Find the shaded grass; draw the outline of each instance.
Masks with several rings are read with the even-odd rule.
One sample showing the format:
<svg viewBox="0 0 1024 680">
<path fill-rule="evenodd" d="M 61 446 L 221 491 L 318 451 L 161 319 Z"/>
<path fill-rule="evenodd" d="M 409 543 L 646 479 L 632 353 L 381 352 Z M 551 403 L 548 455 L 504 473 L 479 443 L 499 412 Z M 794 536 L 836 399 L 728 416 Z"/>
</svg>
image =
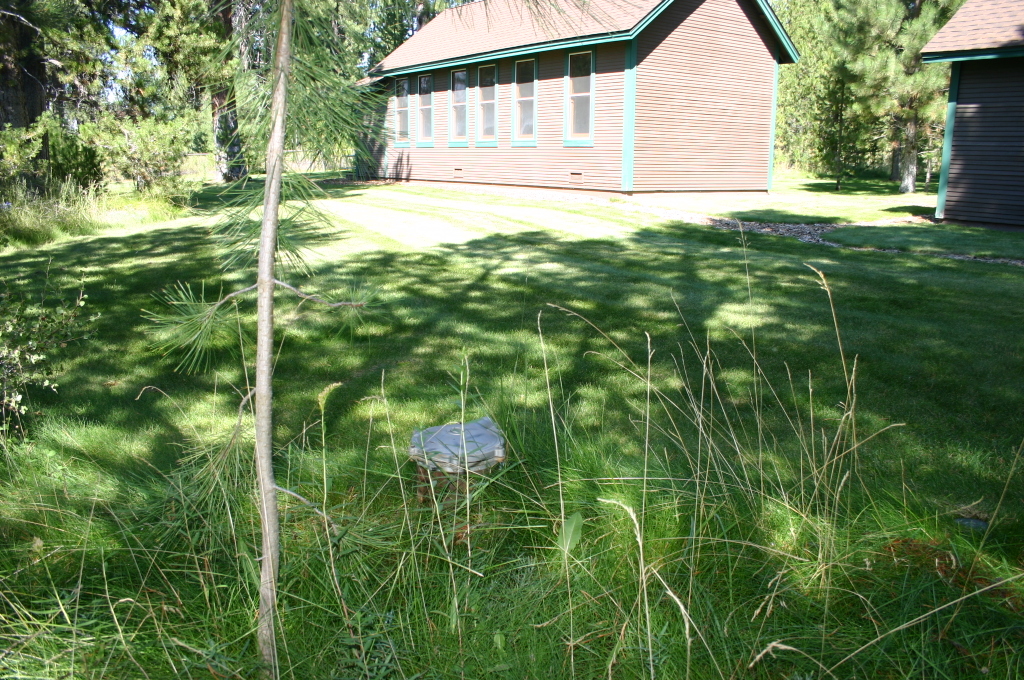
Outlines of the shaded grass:
<svg viewBox="0 0 1024 680">
<path fill-rule="evenodd" d="M 836 192 L 834 181 L 810 176 L 794 170 L 776 171 L 771 192 L 715 192 L 657 195 L 636 195 L 632 199 L 646 204 L 661 205 L 691 212 L 758 222 L 843 224 L 870 222 L 933 214 L 936 200 L 935 187 L 919 186 L 919 192 L 914 194 L 899 194 L 898 183 L 881 180 L 862 179 L 845 181 L 841 190 Z"/>
<path fill-rule="evenodd" d="M 876 227 L 861 226 L 842 228 L 830 233 L 828 238 L 838 243 L 852 246 L 882 248 L 928 254 L 960 254 L 979 257 L 1024 259 L 1024 234 L 1016 231 L 1003 231 L 949 224 L 938 225 L 907 225 Z"/>
<path fill-rule="evenodd" d="M 380 249 L 383 225 L 351 219 L 333 251 L 316 259 L 304 288 L 326 291 L 357 279 L 379 287 L 386 307 L 353 333 L 339 333 L 329 318 L 282 300 L 281 319 L 289 325 L 276 375 L 278 478 L 330 517 L 333 525 L 290 496 L 285 504 L 282 615 L 286 677 L 648 677 L 652 659 L 659 677 L 815 677 L 863 644 L 994 579 L 1020 574 L 1022 487 L 1015 477 L 990 538 L 962 534 L 950 519 L 961 509 L 990 520 L 1005 486 L 1022 429 L 1020 271 L 1009 267 L 842 251 L 765 236 L 646 220 L 617 237 L 588 238 L 571 230 L 607 208 L 543 205 L 561 216 L 566 231 L 532 229 L 512 199 L 481 199 L 519 221 L 490 236 L 482 217 L 452 222 L 469 240 L 424 251 Z M 28 286 L 51 258 L 71 281 L 84 278 L 92 310 L 103 312 L 97 340 L 68 354 L 60 396 L 35 395 L 34 439 L 8 459 L 0 519 L 3 669 L 16 675 L 55 676 L 252 677 L 252 636 L 257 535 L 247 434 L 227 448 L 245 375 L 232 348 L 224 346 L 208 376 L 175 374 L 176 357 L 151 354 L 140 309 L 153 305 L 150 294 L 179 279 L 235 290 L 242 279 L 223 276 L 204 228 L 180 222 L 5 254 L 0 264 Z M 838 677 L 923 675 L 1016 677 L 1021 663 L 1019 594 L 1012 584 L 884 638 L 837 670 Z M 509 435 L 512 466 L 456 513 L 415 502 L 404 450 L 412 428 L 491 414 Z M 857 437 L 905 421 L 845 456 L 825 455 L 833 438 L 851 443 L 849 387 L 838 354 L 828 301 L 805 261 L 829 274 L 850 367 L 857 356 Z M 364 202 L 424 215 L 415 197 L 445 198 L 446 192 L 384 188 L 349 194 L 337 202 L 343 218 Z M 553 543 L 566 514 L 585 518 L 581 540 L 564 564 Z M 746 668 L 776 640 L 811 657 L 779 649 Z M 617 501 L 639 514 L 641 541 L 625 508 L 598 499 Z M 609 234 L 636 216 L 608 215 Z M 549 302 L 578 312 L 607 334 L 555 308 Z M 316 395 L 339 381 L 321 412 Z"/>
</svg>

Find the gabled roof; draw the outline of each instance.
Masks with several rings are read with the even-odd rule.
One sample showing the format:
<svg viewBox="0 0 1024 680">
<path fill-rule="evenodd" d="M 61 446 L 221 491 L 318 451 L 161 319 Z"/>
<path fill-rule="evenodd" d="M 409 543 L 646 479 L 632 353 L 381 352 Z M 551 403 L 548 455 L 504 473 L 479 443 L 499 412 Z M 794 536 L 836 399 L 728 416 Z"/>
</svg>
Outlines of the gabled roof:
<svg viewBox="0 0 1024 680">
<path fill-rule="evenodd" d="M 430 68 L 438 68 L 553 49 L 632 39 L 674 0 L 480 0 L 445 10 L 371 69 L 371 74 L 394 75 Z M 799 58 L 798 52 L 766 0 L 753 0 L 780 45 L 779 61 L 794 64 Z"/>
<path fill-rule="evenodd" d="M 932 39 L 922 50 L 923 61 L 930 62 L 1017 56 L 1024 56 L 1024 0 L 968 0 L 953 17 Z"/>
</svg>

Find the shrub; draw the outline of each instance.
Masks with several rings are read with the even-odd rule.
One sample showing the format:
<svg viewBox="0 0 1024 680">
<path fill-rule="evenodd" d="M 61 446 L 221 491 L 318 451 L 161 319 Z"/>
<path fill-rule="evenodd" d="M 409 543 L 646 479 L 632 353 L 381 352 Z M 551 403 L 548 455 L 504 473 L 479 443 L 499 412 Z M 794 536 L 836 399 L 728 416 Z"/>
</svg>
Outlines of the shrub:
<svg viewBox="0 0 1024 680">
<path fill-rule="evenodd" d="M 186 118 L 167 121 L 146 119 L 129 124 L 122 121 L 109 120 L 104 121 L 108 161 L 125 178 L 134 180 L 137 190 L 142 191 L 178 183 L 182 166 L 194 140 L 194 128 Z"/>
<path fill-rule="evenodd" d="M 51 191 L 72 182 L 77 188 L 85 189 L 100 186 L 104 179 L 104 171 L 99 152 L 96 147 L 83 141 L 80 137 L 58 126 L 54 126 L 48 131 L 49 147 L 48 178 L 47 186 Z"/>
<path fill-rule="evenodd" d="M 13 436 L 24 436 L 23 416 L 27 411 L 26 390 L 32 386 L 56 391 L 58 384 L 54 382 L 57 372 L 54 355 L 74 340 L 86 338 L 88 334 L 82 327 L 81 313 L 87 297 L 81 289 L 72 299 L 62 296 L 60 291 L 51 289 L 48 277 L 41 295 L 37 297 L 22 290 L 13 290 L 6 281 L 0 291 L 0 440 Z"/>
<path fill-rule="evenodd" d="M 26 182 L 33 188 L 48 194 L 57 193 L 69 182 L 79 189 L 88 189 L 100 186 L 105 178 L 101 154 L 95 144 L 79 135 L 66 129 L 52 113 L 46 112 L 29 128 L 0 128 L 0 185 L 9 185 L 20 182 Z"/>
</svg>

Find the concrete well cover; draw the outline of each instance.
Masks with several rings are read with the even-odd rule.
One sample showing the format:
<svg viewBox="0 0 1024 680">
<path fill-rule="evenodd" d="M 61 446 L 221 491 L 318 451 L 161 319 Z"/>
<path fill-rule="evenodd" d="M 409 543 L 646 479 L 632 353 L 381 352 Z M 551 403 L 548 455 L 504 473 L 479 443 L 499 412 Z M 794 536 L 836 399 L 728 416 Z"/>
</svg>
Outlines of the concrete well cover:
<svg viewBox="0 0 1024 680">
<path fill-rule="evenodd" d="M 410 457 L 423 467 L 442 470 L 449 473 L 472 472 L 482 472 L 505 460 L 505 444 L 503 435 L 497 426 L 488 416 L 468 423 L 455 423 L 427 428 L 413 432 L 409 453 Z"/>
</svg>

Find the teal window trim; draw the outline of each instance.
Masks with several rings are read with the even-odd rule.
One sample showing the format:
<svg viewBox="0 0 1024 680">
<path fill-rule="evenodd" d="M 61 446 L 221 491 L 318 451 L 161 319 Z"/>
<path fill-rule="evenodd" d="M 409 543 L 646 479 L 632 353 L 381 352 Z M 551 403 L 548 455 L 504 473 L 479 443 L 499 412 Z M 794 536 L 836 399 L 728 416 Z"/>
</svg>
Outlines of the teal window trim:
<svg viewBox="0 0 1024 680">
<path fill-rule="evenodd" d="M 946 201 L 949 178 L 952 147 L 960 81 L 961 67 L 960 62 L 953 62 L 951 70 L 949 92 L 942 152 L 940 176 L 935 215 L 936 219 L 944 219 Z"/>
<path fill-rule="evenodd" d="M 394 95 L 395 104 L 393 112 L 393 118 L 395 122 L 393 145 L 397 148 L 410 148 L 412 135 L 412 95 L 410 82 L 408 77 L 395 79 L 393 91 Z M 408 118 L 409 136 L 404 139 L 399 138 L 398 133 L 398 102 L 397 91 L 398 83 L 403 80 L 406 82 L 406 114 Z"/>
<path fill-rule="evenodd" d="M 563 90 L 563 147 L 592 147 L 594 142 L 596 87 L 596 50 L 569 51 L 566 52 L 564 63 Z M 573 55 L 589 54 L 591 61 L 590 119 L 589 133 L 588 137 L 570 137 L 570 118 L 571 105 L 570 98 L 571 94 L 570 81 L 570 60 Z"/>
<path fill-rule="evenodd" d="M 634 188 L 634 162 L 637 76 L 636 72 L 637 62 L 637 40 L 633 39 L 626 46 L 624 82 L 623 126 L 621 188 L 623 192 L 632 192 Z"/>
<path fill-rule="evenodd" d="M 476 65 L 476 87 L 474 87 L 475 107 L 474 146 L 480 148 L 497 148 L 500 135 L 500 95 L 499 72 L 498 64 L 494 63 Z M 495 92 L 494 103 L 494 115 L 495 135 L 493 139 L 482 139 L 480 136 L 481 118 L 479 109 L 483 102 L 480 96 L 480 84 L 479 69 L 492 67 L 494 71 Z"/>
<path fill-rule="evenodd" d="M 449 148 L 459 148 L 468 147 L 468 142 L 470 138 L 471 121 L 470 117 L 471 109 L 469 79 L 469 67 L 462 67 L 449 70 L 448 112 L 447 139 Z M 465 104 L 466 110 L 466 133 L 465 137 L 460 139 L 452 137 L 452 131 L 454 128 L 454 74 L 461 71 L 465 71 L 466 75 L 466 100 Z"/>
<path fill-rule="evenodd" d="M 780 67 L 778 60 L 775 60 L 774 67 L 773 93 L 772 100 L 771 126 L 769 140 L 769 156 L 767 182 L 767 191 L 771 191 L 773 186 L 774 166 L 776 143 L 776 138 L 778 99 L 779 71 Z"/>
<path fill-rule="evenodd" d="M 1016 47 L 1010 48 L 999 48 L 983 50 L 962 51 L 954 52 L 941 52 L 922 55 L 922 62 L 927 63 L 952 62 L 1019 57 L 1024 55 L 1024 48 Z"/>
<path fill-rule="evenodd" d="M 511 91 L 510 95 L 511 107 L 510 119 L 511 123 L 511 146 L 520 148 L 537 146 L 539 111 L 539 59 L 535 56 L 525 59 L 520 59 L 513 62 Z M 534 104 L 534 135 L 529 138 L 518 138 L 518 132 L 519 127 L 517 112 L 518 106 L 516 86 L 516 72 L 518 63 L 530 61 L 534 64 L 534 94 L 533 98 Z"/>
<path fill-rule="evenodd" d="M 433 148 L 436 135 L 436 89 L 434 86 L 434 76 L 432 72 L 425 74 L 421 74 L 414 79 L 416 86 L 416 136 L 416 148 Z M 421 119 L 420 84 L 420 80 L 424 77 L 430 77 L 431 102 L 430 107 L 431 131 L 431 137 L 424 139 L 421 135 L 422 129 L 419 124 Z"/>
</svg>

